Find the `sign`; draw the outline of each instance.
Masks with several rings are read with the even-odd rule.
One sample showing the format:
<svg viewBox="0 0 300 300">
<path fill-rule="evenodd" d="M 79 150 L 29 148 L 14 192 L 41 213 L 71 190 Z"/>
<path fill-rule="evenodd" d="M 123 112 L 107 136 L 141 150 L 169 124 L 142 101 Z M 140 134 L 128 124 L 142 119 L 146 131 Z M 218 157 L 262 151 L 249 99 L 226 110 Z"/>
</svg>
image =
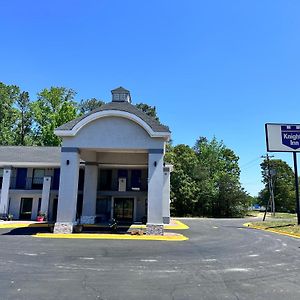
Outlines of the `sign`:
<svg viewBox="0 0 300 300">
<path fill-rule="evenodd" d="M 267 147 L 267 151 L 272 152 L 293 152 L 294 169 L 295 183 L 296 207 L 297 217 L 297 222 L 300 226 L 300 213 L 299 190 L 298 174 L 297 161 L 297 154 L 300 150 L 300 124 L 277 124 L 267 123 L 265 125 L 266 139 Z"/>
<path fill-rule="evenodd" d="M 300 152 L 300 124 L 277 124 L 267 123 L 265 126 L 266 132 L 267 150 L 270 152 Z"/>
</svg>

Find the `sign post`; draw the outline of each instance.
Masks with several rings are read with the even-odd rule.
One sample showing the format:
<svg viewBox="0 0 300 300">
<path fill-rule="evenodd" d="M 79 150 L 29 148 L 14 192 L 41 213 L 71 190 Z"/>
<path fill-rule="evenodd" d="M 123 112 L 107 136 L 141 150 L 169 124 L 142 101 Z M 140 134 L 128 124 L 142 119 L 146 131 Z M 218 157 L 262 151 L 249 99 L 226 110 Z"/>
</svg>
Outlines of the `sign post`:
<svg viewBox="0 0 300 300">
<path fill-rule="evenodd" d="M 300 216 L 299 193 L 298 171 L 297 168 L 297 154 L 300 150 L 300 124 L 282 124 L 267 123 L 265 126 L 266 136 L 267 152 L 291 152 L 293 153 L 295 184 L 296 208 L 298 225 L 300 225 Z"/>
<path fill-rule="evenodd" d="M 298 178 L 297 161 L 297 153 L 295 152 L 293 152 L 294 167 L 295 183 L 296 202 L 297 217 L 298 225 L 300 225 L 300 215 L 299 198 L 299 187 Z"/>
</svg>

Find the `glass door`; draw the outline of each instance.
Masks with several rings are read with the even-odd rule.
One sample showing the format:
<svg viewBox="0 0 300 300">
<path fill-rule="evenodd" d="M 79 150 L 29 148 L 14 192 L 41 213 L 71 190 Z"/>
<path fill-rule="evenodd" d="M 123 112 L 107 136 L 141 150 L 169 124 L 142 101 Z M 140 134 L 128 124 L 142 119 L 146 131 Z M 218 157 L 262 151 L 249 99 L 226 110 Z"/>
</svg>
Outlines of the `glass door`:
<svg viewBox="0 0 300 300">
<path fill-rule="evenodd" d="M 131 223 L 133 220 L 133 213 L 134 199 L 132 198 L 114 198 L 114 217 L 118 222 L 123 223 Z"/>
<path fill-rule="evenodd" d="M 31 198 L 21 198 L 20 212 L 20 216 L 19 219 L 22 220 L 31 220 L 32 209 L 32 205 L 33 199 Z"/>
</svg>

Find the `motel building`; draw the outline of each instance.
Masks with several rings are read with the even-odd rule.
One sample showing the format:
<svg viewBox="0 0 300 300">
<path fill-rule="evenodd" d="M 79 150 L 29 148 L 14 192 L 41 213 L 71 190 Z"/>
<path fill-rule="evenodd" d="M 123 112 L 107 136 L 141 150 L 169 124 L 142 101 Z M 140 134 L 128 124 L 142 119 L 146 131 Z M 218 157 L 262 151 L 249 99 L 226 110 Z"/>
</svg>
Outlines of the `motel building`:
<svg viewBox="0 0 300 300">
<path fill-rule="evenodd" d="M 165 146 L 170 137 L 169 129 L 131 104 L 130 92 L 121 87 L 112 91 L 112 101 L 90 112 L 61 126 L 55 130 L 55 134 L 62 138 L 62 147 L 39 147 L 5 146 L 0 147 L 0 185 L 1 189 L 0 208 L 0 214 L 12 214 L 14 220 L 36 220 L 38 212 L 46 213 L 49 222 L 55 222 L 54 233 L 71 233 L 75 224 L 106 224 L 113 218 L 123 224 L 142 223 L 147 223 L 147 234 L 163 234 L 163 224 L 168 224 L 170 220 L 170 173 L 173 167 L 164 161 Z"/>
</svg>

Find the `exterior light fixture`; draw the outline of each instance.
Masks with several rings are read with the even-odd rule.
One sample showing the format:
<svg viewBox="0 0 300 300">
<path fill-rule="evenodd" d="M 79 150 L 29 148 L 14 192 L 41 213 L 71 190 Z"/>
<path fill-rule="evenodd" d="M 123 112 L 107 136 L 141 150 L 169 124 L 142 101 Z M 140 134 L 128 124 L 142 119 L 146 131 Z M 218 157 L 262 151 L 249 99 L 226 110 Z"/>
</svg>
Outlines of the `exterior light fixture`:
<svg viewBox="0 0 300 300">
<path fill-rule="evenodd" d="M 154 162 L 154 167 L 158 166 L 157 165 L 157 162 L 155 160 Z"/>
<path fill-rule="evenodd" d="M 66 164 L 69 165 L 70 163 L 70 161 L 68 160 L 66 160 Z"/>
</svg>

